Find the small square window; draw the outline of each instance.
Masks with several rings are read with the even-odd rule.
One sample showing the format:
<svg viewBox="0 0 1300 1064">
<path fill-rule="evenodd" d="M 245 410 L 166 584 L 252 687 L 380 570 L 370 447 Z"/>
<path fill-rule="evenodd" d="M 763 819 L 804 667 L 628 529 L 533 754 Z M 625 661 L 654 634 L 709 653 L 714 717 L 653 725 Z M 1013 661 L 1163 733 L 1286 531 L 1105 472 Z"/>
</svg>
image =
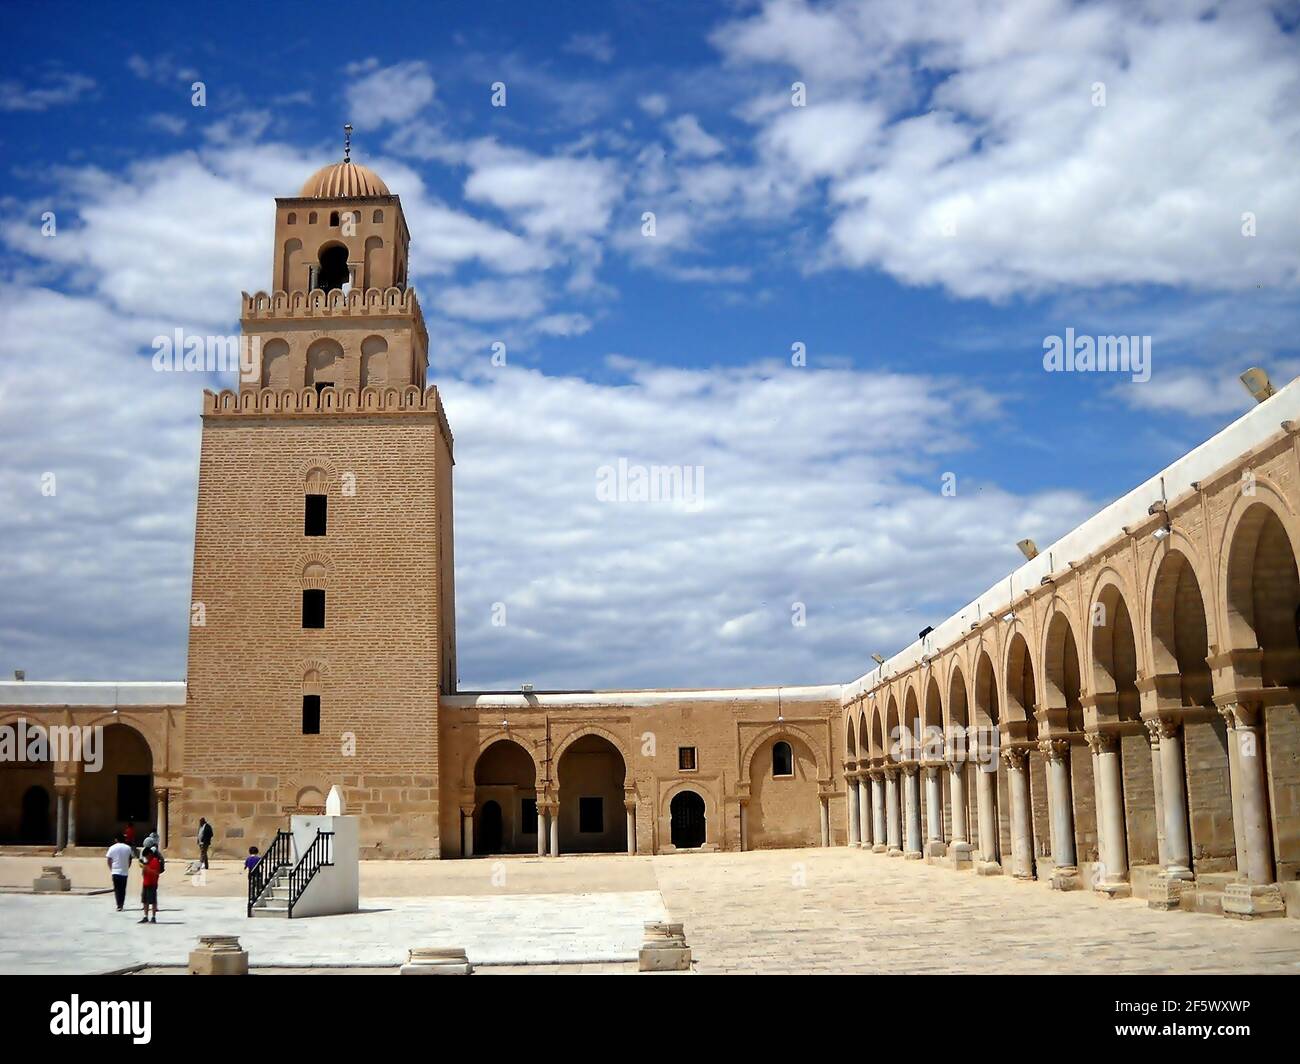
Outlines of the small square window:
<svg viewBox="0 0 1300 1064">
<path fill-rule="evenodd" d="M 304 535 L 311 537 L 325 536 L 327 532 L 328 496 L 323 494 L 307 494 L 305 498 L 304 525 Z"/>
<path fill-rule="evenodd" d="M 535 798 L 522 799 L 521 808 L 520 833 L 526 835 L 535 835 L 537 831 L 537 804 Z"/>
<path fill-rule="evenodd" d="M 694 771 L 697 769 L 696 748 L 692 746 L 686 747 L 679 747 L 679 771 Z"/>
<path fill-rule="evenodd" d="M 320 718 L 321 700 L 319 695 L 312 695 L 304 694 L 302 700 L 302 734 L 320 734 Z"/>
<path fill-rule="evenodd" d="M 579 797 L 579 833 L 599 834 L 604 832 L 603 797 Z"/>
<path fill-rule="evenodd" d="M 325 591 L 321 589 L 305 589 L 302 593 L 302 628 L 325 629 Z"/>
</svg>

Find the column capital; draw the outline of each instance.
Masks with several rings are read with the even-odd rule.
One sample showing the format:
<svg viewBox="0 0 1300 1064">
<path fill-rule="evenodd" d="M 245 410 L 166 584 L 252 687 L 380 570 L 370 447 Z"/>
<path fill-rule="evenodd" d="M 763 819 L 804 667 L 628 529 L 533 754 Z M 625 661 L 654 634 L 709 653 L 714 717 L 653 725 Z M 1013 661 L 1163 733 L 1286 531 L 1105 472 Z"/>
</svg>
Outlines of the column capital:
<svg viewBox="0 0 1300 1064">
<path fill-rule="evenodd" d="M 900 770 L 898 765 L 886 765 L 879 770 L 886 781 L 892 781 L 897 779 Z"/>
<path fill-rule="evenodd" d="M 472 817 L 475 810 L 475 805 L 465 805 L 460 805 L 460 810 L 463 816 Z"/>
<path fill-rule="evenodd" d="M 1095 754 L 1115 751 L 1118 747 L 1118 736 L 1112 732 L 1087 732 L 1085 738 L 1091 752 Z"/>
<path fill-rule="evenodd" d="M 1027 751 L 1023 748 L 1014 747 L 1001 750 L 1000 755 L 1008 769 L 1018 770 L 1024 767 L 1027 757 Z"/>
<path fill-rule="evenodd" d="M 1142 722 L 1148 731 L 1152 745 L 1158 746 L 1161 739 L 1171 739 L 1177 736 L 1180 725 L 1176 719 L 1166 716 L 1155 716 L 1157 717 L 1144 718 Z"/>
<path fill-rule="evenodd" d="M 903 763 L 900 767 L 902 773 L 909 777 L 917 775 L 920 767 L 919 763 L 914 761 L 909 761 Z"/>
<path fill-rule="evenodd" d="M 1069 753 L 1070 744 L 1068 740 L 1060 738 L 1046 738 L 1040 740 L 1038 745 L 1041 753 L 1050 761 L 1064 761 Z"/>
</svg>

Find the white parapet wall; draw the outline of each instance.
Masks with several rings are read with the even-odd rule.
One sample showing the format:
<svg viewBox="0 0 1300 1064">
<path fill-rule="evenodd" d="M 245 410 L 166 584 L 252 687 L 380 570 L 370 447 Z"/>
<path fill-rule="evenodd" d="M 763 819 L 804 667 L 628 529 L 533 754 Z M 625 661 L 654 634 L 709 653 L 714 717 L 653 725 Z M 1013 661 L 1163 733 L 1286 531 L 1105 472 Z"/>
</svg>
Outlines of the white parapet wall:
<svg viewBox="0 0 1300 1064">
<path fill-rule="evenodd" d="M 332 848 L 333 863 L 319 869 L 294 907 L 293 918 L 351 913 L 359 911 L 359 836 L 358 819 L 352 816 L 294 815 L 291 819 L 295 863 L 305 855 L 321 831 L 333 833 Z"/>
</svg>

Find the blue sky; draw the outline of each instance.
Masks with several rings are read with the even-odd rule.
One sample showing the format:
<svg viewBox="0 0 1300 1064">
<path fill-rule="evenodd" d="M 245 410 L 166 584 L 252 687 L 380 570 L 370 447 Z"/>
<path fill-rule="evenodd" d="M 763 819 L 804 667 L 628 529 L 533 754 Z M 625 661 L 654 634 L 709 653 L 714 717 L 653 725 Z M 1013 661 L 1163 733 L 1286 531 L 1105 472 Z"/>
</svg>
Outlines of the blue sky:
<svg viewBox="0 0 1300 1064">
<path fill-rule="evenodd" d="M 342 123 L 355 125 L 354 158 L 373 166 L 403 200 L 413 237 L 412 278 L 429 318 L 435 372 L 457 439 L 457 583 L 462 686 L 678 686 L 847 681 L 1010 571 L 1022 536 L 1046 543 L 1243 412 L 1251 402 L 1235 376 L 1254 363 L 1284 382 L 1300 368 L 1295 295 L 1300 262 L 1300 67 L 1295 4 L 785 3 L 291 5 L 193 13 L 171 6 L 124 11 L 54 4 L 9 21 L 0 87 L 6 298 L 0 312 L 0 665 L 43 679 L 162 679 L 183 677 L 200 391 L 229 381 L 149 372 L 151 339 L 179 327 L 209 333 L 237 330 L 238 294 L 270 283 L 272 202 L 340 153 Z M 705 468 L 703 506 L 598 503 L 594 471 L 618 459 Z M 1065 332 L 1151 336 L 1151 378 L 1043 371 L 1043 340 Z M 508 345 L 507 367 L 488 362 L 495 341 Z M 806 344 L 807 366 L 790 365 L 791 344 Z M 494 82 L 506 85 L 506 107 L 490 105 Z M 956 496 L 939 494 L 945 472 L 956 475 Z"/>
</svg>

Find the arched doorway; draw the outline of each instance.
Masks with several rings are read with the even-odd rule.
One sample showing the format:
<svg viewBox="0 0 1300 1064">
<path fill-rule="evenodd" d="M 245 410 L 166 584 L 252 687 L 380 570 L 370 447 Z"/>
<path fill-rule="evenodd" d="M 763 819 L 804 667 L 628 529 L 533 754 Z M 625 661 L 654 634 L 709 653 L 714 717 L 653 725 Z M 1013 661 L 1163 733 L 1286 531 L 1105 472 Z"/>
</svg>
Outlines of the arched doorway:
<svg viewBox="0 0 1300 1064">
<path fill-rule="evenodd" d="M 627 828 L 624 807 L 624 789 L 626 767 L 622 754 L 612 742 L 598 734 L 586 734 L 573 741 L 563 752 L 558 763 L 559 801 L 559 841 L 561 853 L 605 852 L 623 852 L 627 846 Z"/>
<path fill-rule="evenodd" d="M 126 823 L 133 823 L 138 839 L 142 839 L 149 828 L 153 826 L 156 808 L 153 796 L 153 773 L 152 754 L 148 743 L 138 731 L 126 724 L 113 724 L 103 728 L 103 766 L 98 772 L 82 771 L 78 783 L 77 824 L 78 843 L 84 845 L 107 845 Z"/>
<path fill-rule="evenodd" d="M 703 846 L 706 838 L 706 809 L 704 799 L 694 791 L 684 790 L 673 797 L 670 803 L 670 841 L 676 849 L 694 849 Z"/>
<path fill-rule="evenodd" d="M 502 738 L 492 743 L 479 755 L 474 771 L 476 812 L 475 817 L 474 851 L 481 854 L 535 852 L 537 845 L 537 831 L 535 767 L 531 754 L 517 741 Z"/>
<path fill-rule="evenodd" d="M 53 841 L 50 810 L 51 806 L 50 792 L 44 787 L 39 785 L 33 785 L 26 790 L 22 797 L 20 827 L 20 841 L 27 843 L 48 843 Z"/>
</svg>

